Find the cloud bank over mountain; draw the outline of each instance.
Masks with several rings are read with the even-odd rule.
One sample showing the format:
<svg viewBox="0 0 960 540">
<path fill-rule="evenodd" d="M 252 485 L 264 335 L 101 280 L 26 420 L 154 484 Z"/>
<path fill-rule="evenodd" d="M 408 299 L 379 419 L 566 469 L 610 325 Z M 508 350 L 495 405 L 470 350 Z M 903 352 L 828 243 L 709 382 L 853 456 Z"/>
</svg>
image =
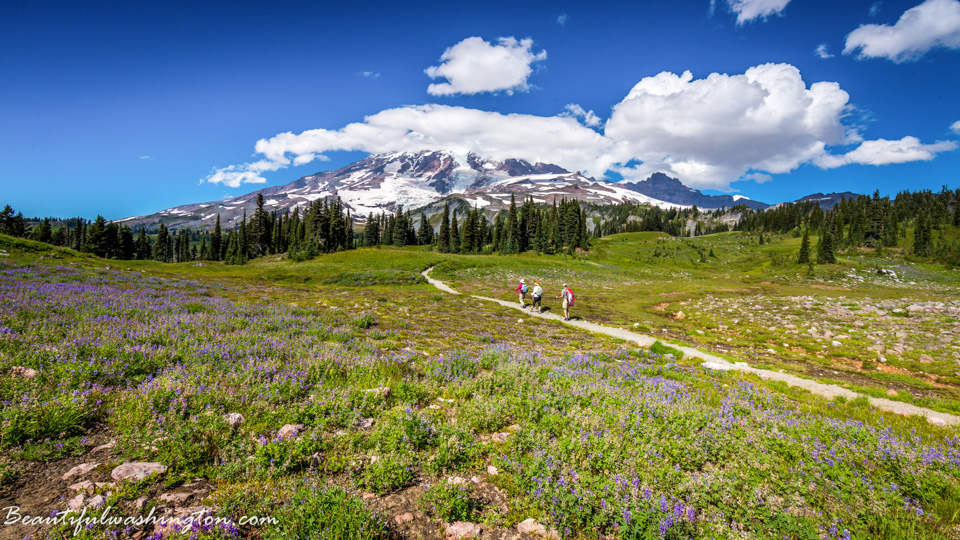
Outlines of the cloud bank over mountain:
<svg viewBox="0 0 960 540">
<path fill-rule="evenodd" d="M 256 142 L 258 161 L 216 169 L 205 181 L 235 187 L 245 183 L 264 183 L 263 173 L 327 158 L 325 153 L 346 150 L 374 153 L 443 150 L 459 154 L 472 152 L 490 159 L 514 158 L 554 164 L 600 178 L 612 171 L 635 181 L 658 171 L 682 178 L 692 188 L 728 189 L 732 181 L 765 179 L 811 164 L 826 169 L 853 164 L 880 165 L 932 159 L 939 153 L 957 149 L 956 141 L 925 143 L 908 134 L 897 140 L 865 140 L 860 128 L 843 123 L 851 108 L 849 95 L 836 82 L 817 82 L 807 85 L 797 67 L 783 62 L 753 66 L 741 74 L 712 73 L 697 80 L 689 70 L 680 74 L 665 72 L 640 80 L 605 119 L 572 103 L 554 116 L 503 113 L 441 104 L 413 105 L 387 109 L 338 129 L 313 129 L 297 133 L 285 132 Z M 462 79 L 455 68 L 445 71 L 450 88 L 439 93 L 504 89 L 527 77 L 496 76 L 487 83 Z M 501 46 L 534 57 L 530 42 L 500 39 Z M 450 52 L 470 40 L 464 40 L 444 53 L 446 65 L 458 66 L 463 51 Z M 490 47 L 489 42 L 469 46 Z"/>
</svg>

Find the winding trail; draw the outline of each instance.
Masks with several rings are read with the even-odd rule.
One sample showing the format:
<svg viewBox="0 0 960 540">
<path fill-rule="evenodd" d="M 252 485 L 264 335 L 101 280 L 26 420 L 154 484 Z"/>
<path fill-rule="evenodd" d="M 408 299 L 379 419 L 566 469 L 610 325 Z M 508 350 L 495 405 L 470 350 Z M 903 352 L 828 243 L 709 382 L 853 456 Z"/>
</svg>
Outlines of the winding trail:
<svg viewBox="0 0 960 540">
<path fill-rule="evenodd" d="M 783 372 L 754 368 L 743 362 L 732 363 L 725 359 L 691 347 L 673 344 L 670 347 L 680 350 L 685 356 L 703 360 L 703 367 L 718 370 L 731 370 L 752 373 L 764 379 L 782 381 L 788 385 L 804 388 L 815 394 L 830 398 L 841 396 L 849 400 L 865 396 L 870 404 L 884 411 L 905 415 L 914 415 L 926 417 L 931 423 L 939 425 L 960 425 L 960 417 L 903 402 L 881 398 L 870 397 L 839 386 L 821 383 Z M 648 347 L 658 340 L 654 337 L 637 333 L 620 328 L 606 326 L 581 320 L 564 321 L 560 315 L 549 313 L 537 313 L 519 307 L 517 303 L 482 296 L 470 295 L 474 298 L 495 303 L 521 311 L 528 315 L 561 322 L 567 325 L 629 341 Z M 420 273 L 428 282 L 439 290 L 452 294 L 462 294 L 444 283 L 429 276 L 433 266 Z"/>
</svg>

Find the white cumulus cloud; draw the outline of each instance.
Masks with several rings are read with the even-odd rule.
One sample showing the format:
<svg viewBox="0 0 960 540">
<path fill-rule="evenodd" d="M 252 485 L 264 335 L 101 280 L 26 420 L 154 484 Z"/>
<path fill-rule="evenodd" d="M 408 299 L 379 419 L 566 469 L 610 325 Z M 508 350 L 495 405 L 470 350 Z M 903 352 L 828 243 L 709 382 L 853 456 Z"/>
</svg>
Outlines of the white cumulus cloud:
<svg viewBox="0 0 960 540">
<path fill-rule="evenodd" d="M 447 82 L 429 84 L 428 93 L 432 95 L 476 94 L 483 92 L 495 92 L 504 91 L 511 95 L 514 91 L 525 91 L 529 89 L 527 81 L 533 70 L 532 63 L 547 59 L 547 51 L 532 52 L 532 39 L 518 40 L 512 37 L 501 37 L 496 45 L 488 42 L 479 37 L 469 37 L 447 49 L 441 57 L 441 65 L 428 67 L 425 72 L 432 79 L 445 78 Z"/>
<path fill-rule="evenodd" d="M 829 52 L 828 47 L 826 43 L 820 43 L 815 50 L 815 54 L 822 59 L 832 58 L 834 55 Z"/>
<path fill-rule="evenodd" d="M 951 49 L 960 48 L 960 0 L 927 0 L 921 4 L 906 11 L 893 26 L 873 24 L 862 25 L 847 36 L 843 54 L 857 53 L 857 58 L 887 58 L 897 63 L 918 59 L 932 49 L 940 47 Z"/>
<path fill-rule="evenodd" d="M 561 26 L 565 26 L 566 22 L 568 21 L 569 17 L 567 13 L 561 13 L 556 19 L 556 23 Z"/>
<path fill-rule="evenodd" d="M 850 97 L 834 82 L 819 82 L 807 87 L 796 67 L 788 64 L 765 64 L 748 69 L 743 75 L 712 74 L 696 81 L 689 71 L 679 75 L 667 72 L 641 80 L 614 110 L 605 127 L 606 136 L 616 141 L 619 163 L 631 158 L 645 162 L 638 168 L 621 172 L 630 176 L 644 176 L 656 170 L 669 170 L 684 179 L 694 179 L 698 187 L 722 188 L 751 169 L 773 173 L 788 172 L 824 153 L 827 145 L 847 144 L 858 137 L 841 123 Z"/>
<path fill-rule="evenodd" d="M 315 129 L 297 133 L 283 133 L 258 141 L 255 146 L 259 161 L 215 170 L 205 181 L 235 187 L 245 183 L 264 183 L 263 173 L 327 158 L 325 153 L 344 150 L 374 153 L 429 150 L 443 150 L 461 155 L 472 152 L 490 159 L 514 158 L 555 164 L 601 178 L 612 170 L 631 180 L 644 179 L 658 170 L 682 179 L 689 187 L 725 189 L 736 180 L 763 182 L 808 163 L 825 169 L 854 164 L 881 165 L 933 159 L 939 153 L 958 148 L 953 140 L 926 144 L 909 135 L 899 140 L 864 140 L 859 128 L 843 123 L 850 110 L 848 94 L 835 82 L 818 82 L 807 85 L 797 68 L 788 64 L 763 64 L 734 75 L 714 73 L 697 80 L 690 71 L 679 74 L 665 72 L 642 79 L 614 109 L 603 126 L 596 114 L 572 103 L 556 116 L 502 113 L 434 104 L 387 109 L 338 129 Z"/>
<path fill-rule="evenodd" d="M 779 15 L 783 12 L 790 0 L 728 0 L 729 7 L 733 12 L 737 14 L 737 24 L 741 25 L 759 18 L 766 18 L 772 15 Z"/>
<path fill-rule="evenodd" d="M 853 163 L 868 165 L 883 165 L 932 160 L 940 152 L 955 150 L 958 146 L 956 142 L 950 141 L 942 141 L 932 144 L 922 144 L 918 138 L 911 136 L 906 136 L 899 140 L 890 140 L 882 139 L 863 141 L 856 149 L 839 156 L 825 155 L 817 160 L 817 164 L 823 168 L 833 168 Z"/>
<path fill-rule="evenodd" d="M 564 109 L 560 116 L 567 116 L 577 118 L 582 118 L 585 125 L 591 127 L 598 127 L 601 123 L 599 116 L 595 114 L 593 110 L 587 111 L 580 106 L 580 105 L 571 103 L 565 106 Z"/>
<path fill-rule="evenodd" d="M 952 131 L 957 134 L 960 134 L 960 121 L 958 121 L 953 123 L 950 127 L 951 131 Z"/>
</svg>

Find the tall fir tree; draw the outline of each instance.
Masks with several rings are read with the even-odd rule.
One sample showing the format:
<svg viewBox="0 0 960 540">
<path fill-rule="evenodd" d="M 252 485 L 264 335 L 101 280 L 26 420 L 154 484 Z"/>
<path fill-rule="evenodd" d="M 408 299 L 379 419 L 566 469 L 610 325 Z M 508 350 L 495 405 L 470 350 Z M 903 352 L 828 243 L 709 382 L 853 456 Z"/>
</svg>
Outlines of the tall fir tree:
<svg viewBox="0 0 960 540">
<path fill-rule="evenodd" d="M 808 264 L 810 261 L 810 247 L 809 230 L 809 226 L 804 228 L 804 232 L 802 238 L 800 250 L 796 261 L 800 264 Z"/>
<path fill-rule="evenodd" d="M 456 209 L 453 209 L 450 226 L 449 252 L 454 253 L 458 253 L 460 250 L 461 241 L 460 239 L 459 228 Z"/>
<path fill-rule="evenodd" d="M 438 252 L 445 253 L 449 252 L 450 238 L 450 216 L 448 203 L 445 203 L 441 218 L 441 221 L 437 237 L 437 242 Z"/>
</svg>

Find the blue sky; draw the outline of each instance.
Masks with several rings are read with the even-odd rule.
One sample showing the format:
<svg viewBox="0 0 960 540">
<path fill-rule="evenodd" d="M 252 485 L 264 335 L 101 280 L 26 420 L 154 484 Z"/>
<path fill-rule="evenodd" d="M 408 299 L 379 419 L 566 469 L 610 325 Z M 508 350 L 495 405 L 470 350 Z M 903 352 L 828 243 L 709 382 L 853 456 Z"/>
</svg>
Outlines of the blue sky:
<svg viewBox="0 0 960 540">
<path fill-rule="evenodd" d="M 641 179 L 660 169 L 699 189 L 739 193 L 771 203 L 821 191 L 896 192 L 903 189 L 960 188 L 960 0 L 826 2 L 805 0 L 679 0 L 589 5 L 583 2 L 422 3 L 216 2 L 7 2 L 0 25 L 0 200 L 29 215 L 125 217 L 150 213 L 172 206 L 233 196 L 345 165 L 371 152 L 438 148 L 549 161 L 599 177 Z"/>
</svg>

